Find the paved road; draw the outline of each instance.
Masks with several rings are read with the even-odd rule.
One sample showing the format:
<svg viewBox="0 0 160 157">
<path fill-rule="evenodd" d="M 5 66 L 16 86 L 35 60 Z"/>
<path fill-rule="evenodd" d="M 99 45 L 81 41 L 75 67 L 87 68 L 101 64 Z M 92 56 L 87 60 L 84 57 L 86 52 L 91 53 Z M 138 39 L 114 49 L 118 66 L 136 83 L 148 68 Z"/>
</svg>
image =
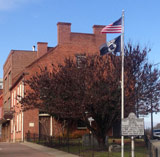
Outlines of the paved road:
<svg viewBox="0 0 160 157">
<path fill-rule="evenodd" d="M 58 150 L 46 147 L 31 143 L 26 142 L 24 143 L 6 143 L 0 142 L 0 157 L 78 157 L 75 155 L 69 154 Z"/>
</svg>

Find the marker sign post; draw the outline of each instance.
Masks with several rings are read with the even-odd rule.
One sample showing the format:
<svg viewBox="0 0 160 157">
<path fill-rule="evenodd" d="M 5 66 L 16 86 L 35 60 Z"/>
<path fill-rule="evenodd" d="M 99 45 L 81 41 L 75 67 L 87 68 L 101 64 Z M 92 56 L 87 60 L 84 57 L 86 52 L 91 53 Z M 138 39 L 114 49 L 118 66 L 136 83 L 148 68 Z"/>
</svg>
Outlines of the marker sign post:
<svg viewBox="0 0 160 157">
<path fill-rule="evenodd" d="M 134 137 L 136 136 L 140 136 L 144 135 L 144 119 L 142 118 L 137 118 L 135 114 L 134 113 L 130 113 L 128 117 L 129 118 L 126 118 L 122 119 L 121 128 L 121 132 L 122 136 L 131 136 L 131 156 L 134 157 Z"/>
</svg>

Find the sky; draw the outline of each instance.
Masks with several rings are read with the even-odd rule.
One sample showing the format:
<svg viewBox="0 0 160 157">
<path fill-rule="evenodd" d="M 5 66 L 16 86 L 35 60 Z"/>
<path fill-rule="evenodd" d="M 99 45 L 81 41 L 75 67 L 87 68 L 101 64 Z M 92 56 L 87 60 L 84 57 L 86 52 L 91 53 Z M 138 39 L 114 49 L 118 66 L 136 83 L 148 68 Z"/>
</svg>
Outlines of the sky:
<svg viewBox="0 0 160 157">
<path fill-rule="evenodd" d="M 126 43 L 129 41 L 134 44 L 140 44 L 141 48 L 147 47 L 152 49 L 148 57 L 148 58 L 151 63 L 155 64 L 160 62 L 160 52 L 159 48 L 160 42 L 160 28 L 160 19 L 159 21 L 160 11 L 159 7 L 160 5 L 160 0 L 113 0 L 115 1 L 107 0 L 0 0 L 0 78 L 3 78 L 3 65 L 9 54 L 11 50 L 32 50 L 32 46 L 37 44 L 37 42 L 48 42 L 48 46 L 52 47 L 57 45 L 57 22 L 68 22 L 72 23 L 71 30 L 73 32 L 88 33 L 92 33 L 92 26 L 96 24 L 97 25 L 107 25 L 119 19 L 121 15 L 123 9 L 125 12 L 125 33 L 124 38 Z M 159 114 L 154 116 L 154 122 L 156 123 L 160 122 L 160 118 Z M 107 35 L 107 40 L 111 40 L 115 35 Z M 147 124 L 150 120 L 150 117 L 147 118 Z"/>
</svg>

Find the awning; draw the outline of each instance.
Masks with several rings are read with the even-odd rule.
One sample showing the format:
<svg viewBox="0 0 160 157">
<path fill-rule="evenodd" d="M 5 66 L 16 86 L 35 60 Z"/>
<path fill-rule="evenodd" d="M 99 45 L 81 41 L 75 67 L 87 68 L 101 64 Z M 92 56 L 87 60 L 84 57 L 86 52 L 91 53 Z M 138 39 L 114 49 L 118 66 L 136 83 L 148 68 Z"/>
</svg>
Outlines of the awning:
<svg viewBox="0 0 160 157">
<path fill-rule="evenodd" d="M 2 119 L 0 119 L 0 124 L 3 124 L 10 121 L 13 117 L 13 112 L 8 112 L 4 113 L 4 114 Z"/>
<path fill-rule="evenodd" d="M 9 121 L 10 120 L 4 119 L 0 119 L 0 124 L 3 124 Z"/>
<path fill-rule="evenodd" d="M 13 117 L 13 112 L 6 112 L 5 114 L 4 112 L 4 117 L 3 115 L 4 119 L 9 120 L 7 119 L 11 120 Z"/>
</svg>

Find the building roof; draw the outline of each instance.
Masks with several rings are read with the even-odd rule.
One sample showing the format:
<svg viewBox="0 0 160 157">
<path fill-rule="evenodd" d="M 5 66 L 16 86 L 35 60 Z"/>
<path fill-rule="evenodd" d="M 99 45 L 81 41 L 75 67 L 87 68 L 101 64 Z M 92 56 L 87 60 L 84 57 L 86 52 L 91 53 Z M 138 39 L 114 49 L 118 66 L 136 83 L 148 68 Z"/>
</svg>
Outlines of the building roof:
<svg viewBox="0 0 160 157">
<path fill-rule="evenodd" d="M 56 47 L 48 47 L 48 52 L 46 53 L 42 56 L 36 59 L 24 69 L 13 78 L 13 82 L 11 87 L 10 90 L 12 90 L 19 82 L 26 74 L 29 74 L 25 72 L 27 68 L 28 68 L 34 65 L 35 64 L 44 57 L 54 50 Z"/>
</svg>

